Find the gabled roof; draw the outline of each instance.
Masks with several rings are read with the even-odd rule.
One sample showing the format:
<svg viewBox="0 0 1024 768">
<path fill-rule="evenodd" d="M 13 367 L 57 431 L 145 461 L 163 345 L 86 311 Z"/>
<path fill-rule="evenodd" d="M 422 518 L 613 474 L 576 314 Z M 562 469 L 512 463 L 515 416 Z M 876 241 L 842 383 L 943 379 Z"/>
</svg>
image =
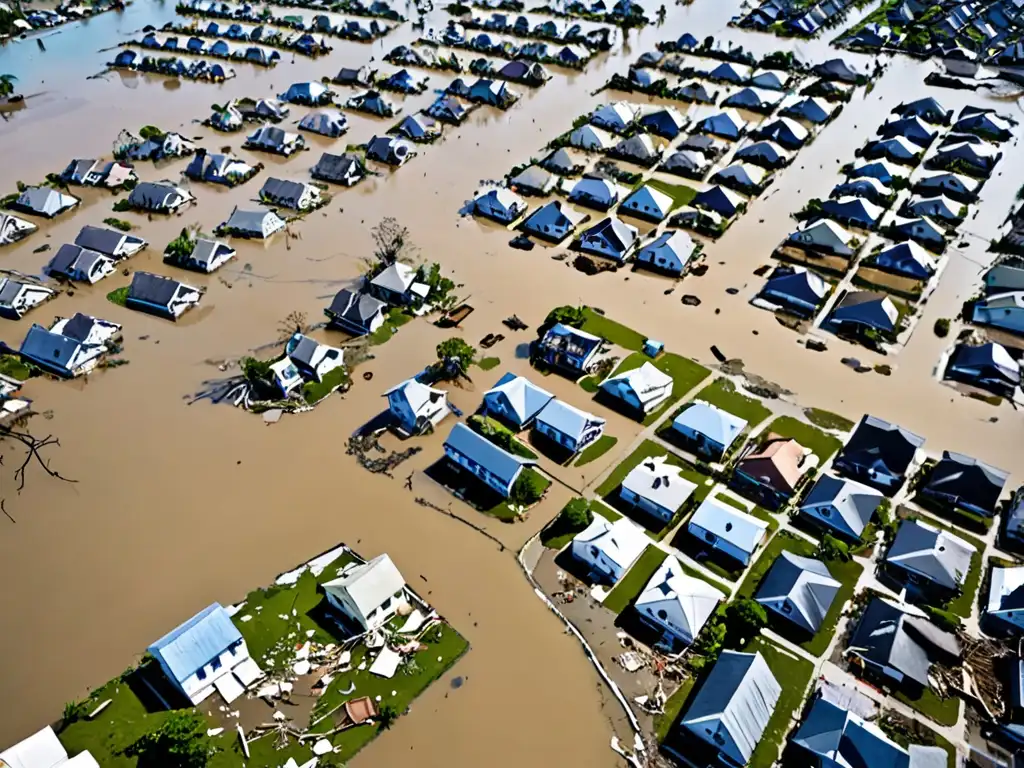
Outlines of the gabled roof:
<svg viewBox="0 0 1024 768">
<path fill-rule="evenodd" d="M 330 593 L 347 595 L 364 618 L 378 608 L 393 595 L 404 589 L 406 582 L 388 554 L 382 554 L 367 562 L 351 568 L 338 578 L 323 584 L 325 592 Z"/>
<path fill-rule="evenodd" d="M 135 300 L 142 301 L 156 306 L 167 307 L 176 295 L 182 284 L 171 278 L 151 273 L 136 271 L 133 276 L 129 289 L 128 297 Z"/>
<path fill-rule="evenodd" d="M 723 215 L 728 218 L 735 214 L 739 206 L 745 202 L 744 198 L 736 193 L 719 185 L 714 185 L 700 192 L 693 198 L 692 207 L 706 209 Z"/>
<path fill-rule="evenodd" d="M 605 420 L 586 412 L 560 400 L 551 399 L 537 415 L 537 421 L 546 424 L 560 433 L 571 437 L 577 440 L 582 437 L 584 431 L 589 424 L 604 424 Z"/>
<path fill-rule="evenodd" d="M 545 407 L 555 396 L 536 385 L 525 377 L 515 375 L 507 372 L 497 383 L 494 387 L 484 394 L 485 398 L 491 395 L 502 394 L 515 412 L 520 423 L 526 423 Z"/>
<path fill-rule="evenodd" d="M 696 485 L 681 475 L 682 470 L 679 466 L 669 463 L 667 454 L 659 457 L 651 457 L 644 460 L 630 471 L 621 483 L 621 488 L 674 513 L 696 491 Z"/>
<path fill-rule="evenodd" d="M 614 389 L 613 385 L 621 383 L 631 389 L 636 395 L 641 403 L 651 399 L 673 385 L 673 378 L 646 360 L 641 366 L 610 377 L 601 384 L 602 388 Z"/>
<path fill-rule="evenodd" d="M 850 648 L 863 658 L 876 664 L 891 667 L 922 686 L 929 686 L 928 673 L 932 664 L 931 654 L 939 651 L 956 656 L 960 651 L 960 645 L 956 637 L 940 629 L 922 617 L 908 614 L 896 604 L 883 598 L 873 597 L 862 616 L 850 643 Z"/>
<path fill-rule="evenodd" d="M 837 768 L 910 768 L 910 759 L 907 751 L 889 739 L 876 724 L 864 720 L 856 714 L 843 709 L 824 698 L 815 698 L 810 711 L 792 739 L 793 743 L 819 758 L 821 766 L 833 766 Z"/>
<path fill-rule="evenodd" d="M 746 765 L 759 742 L 776 707 L 781 694 L 781 687 L 760 653 L 751 654 L 732 651 L 723 651 L 681 720 L 681 724 L 695 735 L 716 747 L 730 758 L 734 764 Z"/>
<path fill-rule="evenodd" d="M 831 321 L 837 323 L 850 323 L 866 326 L 890 333 L 895 331 L 899 313 L 888 295 L 870 291 L 849 291 L 828 316 Z"/>
<path fill-rule="evenodd" d="M 673 198 L 648 184 L 643 184 L 635 190 L 622 202 L 622 210 L 629 210 L 634 209 L 640 210 L 649 215 L 664 218 L 671 211 L 673 204 Z"/>
<path fill-rule="evenodd" d="M 413 377 L 389 389 L 383 393 L 383 397 L 390 397 L 393 393 L 401 392 L 414 414 L 419 414 L 423 408 L 447 396 L 445 391 L 433 388 L 420 382 Z"/>
<path fill-rule="evenodd" d="M 363 328 L 373 317 L 387 309 L 387 304 L 366 293 L 357 293 L 347 289 L 342 289 L 335 295 L 329 308 L 330 312 Z"/>
<path fill-rule="evenodd" d="M 829 199 L 822 203 L 822 210 L 827 215 L 846 219 L 860 225 L 870 227 L 876 225 L 884 213 L 884 209 L 860 197 L 841 197 L 837 199 Z"/>
<path fill-rule="evenodd" d="M 400 294 L 405 293 L 414 282 L 417 274 L 416 268 L 410 265 L 396 261 L 378 274 L 370 281 L 370 285 Z"/>
<path fill-rule="evenodd" d="M 578 544 L 596 548 L 613 563 L 623 569 L 628 568 L 648 546 L 650 540 L 637 525 L 624 516 L 613 522 L 596 513 L 591 523 L 573 538 L 573 545 Z"/>
<path fill-rule="evenodd" d="M 927 491 L 951 495 L 987 510 L 993 512 L 1008 478 L 1008 473 L 969 456 L 944 450 L 942 458 L 930 473 L 924 487 Z"/>
<path fill-rule="evenodd" d="M 859 538 L 884 498 L 880 492 L 854 481 L 843 479 L 827 474 L 822 474 L 800 507 L 801 511 L 818 510 L 820 516 L 827 518 L 832 525 L 847 532 L 853 537 Z M 821 509 L 828 509 L 829 515 L 820 515 Z"/>
<path fill-rule="evenodd" d="M 810 633 L 818 632 L 841 586 L 824 563 L 813 558 L 801 557 L 784 550 L 775 561 L 761 583 L 755 597 L 756 601 L 774 609 L 780 610 L 792 621 Z M 778 607 L 784 603 L 789 609 Z"/>
<path fill-rule="evenodd" d="M 1006 611 L 1015 611 L 1024 609 L 1024 565 L 1015 567 L 996 567 L 992 569 L 990 589 L 986 609 L 988 613 L 996 613 Z"/>
<path fill-rule="evenodd" d="M 718 407 L 701 400 L 695 400 L 691 406 L 683 410 L 673 421 L 673 427 L 680 430 L 685 428 L 704 436 L 728 448 L 748 425 L 747 421 Z"/>
<path fill-rule="evenodd" d="M 680 629 L 691 638 L 695 638 L 724 597 L 720 592 L 704 580 L 687 575 L 676 557 L 668 555 L 649 581 L 635 602 L 635 608 L 640 612 L 647 606 L 663 605 L 666 601 L 676 604 L 679 609 L 669 616 L 675 620 L 682 619 L 683 625 Z"/>
<path fill-rule="evenodd" d="M 753 553 L 768 527 L 768 523 L 710 497 L 704 500 L 690 519 L 690 523 L 698 526 L 748 553 Z"/>
<path fill-rule="evenodd" d="M 1021 367 L 1019 362 L 1012 357 L 1004 346 L 993 341 L 982 345 L 974 346 L 967 344 L 958 344 L 952 356 L 951 365 L 955 368 L 969 368 L 981 370 L 985 376 L 999 375 L 1005 383 L 1011 386 L 1019 386 L 1021 382 Z"/>
<path fill-rule="evenodd" d="M 232 622 L 224 608 L 218 603 L 213 603 L 152 644 L 148 649 L 151 654 L 160 658 L 178 683 L 182 683 L 198 670 L 223 653 L 230 647 L 242 640 L 242 635 Z"/>
<path fill-rule="evenodd" d="M 597 238 L 605 241 L 613 252 L 625 254 L 631 249 L 638 239 L 638 232 L 637 228 L 627 224 L 617 217 L 613 215 L 605 218 L 593 226 L 584 231 L 581 235 L 581 241 Z"/>
<path fill-rule="evenodd" d="M 826 281 L 816 273 L 801 266 L 790 267 L 786 266 L 775 269 L 762 289 L 762 293 L 769 292 L 782 296 L 815 305 L 827 294 L 829 286 Z"/>
<path fill-rule="evenodd" d="M 924 438 L 901 427 L 870 415 L 865 415 L 852 434 L 840 454 L 840 458 L 858 465 L 869 466 L 879 463 L 896 475 L 903 475 L 914 458 L 916 451 L 924 445 Z"/>
<path fill-rule="evenodd" d="M 804 456 L 804 449 L 795 439 L 782 437 L 770 433 L 767 440 L 760 450 L 754 451 L 742 458 L 738 464 L 738 469 L 781 492 L 792 493 L 803 474 L 802 464 Z"/>
<path fill-rule="evenodd" d="M 891 270 L 916 276 L 924 276 L 934 274 L 937 265 L 934 257 L 915 241 L 910 240 L 885 248 L 873 257 L 874 262 Z"/>
<path fill-rule="evenodd" d="M 899 528 L 894 541 L 886 557 L 887 562 L 917 573 L 948 589 L 956 589 L 963 585 L 969 571 L 975 548 L 960 538 L 946 531 L 917 520 L 904 520 Z"/>
<path fill-rule="evenodd" d="M 736 162 L 719 171 L 712 176 L 710 181 L 718 183 L 731 182 L 745 188 L 754 188 L 761 185 L 767 174 L 765 170 L 757 166 L 740 162 Z"/>
<path fill-rule="evenodd" d="M 445 445 L 480 465 L 504 484 L 509 485 L 523 466 L 536 463 L 533 461 L 514 456 L 480 435 L 463 423 L 456 423 L 446 439 Z"/>
</svg>

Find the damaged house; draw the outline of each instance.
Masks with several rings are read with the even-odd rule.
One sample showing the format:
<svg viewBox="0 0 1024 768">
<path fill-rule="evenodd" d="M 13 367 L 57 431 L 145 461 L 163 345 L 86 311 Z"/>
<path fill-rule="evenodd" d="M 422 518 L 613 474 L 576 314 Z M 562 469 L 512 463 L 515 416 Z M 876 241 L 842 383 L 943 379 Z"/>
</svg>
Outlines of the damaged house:
<svg viewBox="0 0 1024 768">
<path fill-rule="evenodd" d="M 202 295 L 202 290 L 179 282 L 171 278 L 146 272 L 139 271 L 134 273 L 125 300 L 126 307 L 168 319 L 175 320 L 191 308 L 198 305 Z"/>
<path fill-rule="evenodd" d="M 70 378 L 89 373 L 110 352 L 114 344 L 121 336 L 121 325 L 77 313 L 71 318 L 58 318 L 49 330 L 35 323 L 29 330 L 19 350 L 21 357 L 51 373 L 64 378 Z"/>
</svg>

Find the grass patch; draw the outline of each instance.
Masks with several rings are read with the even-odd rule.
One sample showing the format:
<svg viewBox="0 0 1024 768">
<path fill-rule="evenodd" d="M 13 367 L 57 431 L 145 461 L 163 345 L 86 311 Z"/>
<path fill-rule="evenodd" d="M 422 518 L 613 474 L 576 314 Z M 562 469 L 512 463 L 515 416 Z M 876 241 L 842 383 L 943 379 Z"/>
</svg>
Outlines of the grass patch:
<svg viewBox="0 0 1024 768">
<path fill-rule="evenodd" d="M 850 431 L 856 426 L 854 422 L 840 415 L 822 409 L 814 408 L 804 408 L 804 416 L 813 424 L 824 429 L 829 429 L 844 432 Z"/>
<path fill-rule="evenodd" d="M 719 491 L 714 498 L 724 504 L 732 507 L 745 513 L 749 513 L 749 508 L 738 500 Z"/>
<path fill-rule="evenodd" d="M 123 232 L 127 232 L 133 230 L 133 225 L 125 220 L 114 217 L 108 217 L 103 220 L 104 223 L 113 228 Z"/>
<path fill-rule="evenodd" d="M 632 351 L 641 351 L 646 338 L 641 334 L 596 312 L 591 307 L 583 307 L 584 321 L 581 328 L 584 332 L 604 338 L 611 343 Z"/>
<path fill-rule="evenodd" d="M 602 435 L 599 439 L 586 448 L 579 456 L 574 465 L 579 467 L 584 466 L 594 461 L 602 456 L 617 444 L 618 440 L 616 437 L 608 435 Z"/>
<path fill-rule="evenodd" d="M 904 691 L 895 691 L 896 698 L 943 726 L 951 727 L 957 723 L 959 714 L 959 699 L 955 697 L 944 699 L 940 698 L 930 687 L 926 687 L 919 699 L 911 699 Z"/>
<path fill-rule="evenodd" d="M 720 378 L 707 386 L 695 395 L 694 400 L 702 400 L 746 421 L 750 427 L 756 426 L 770 416 L 772 412 L 756 398 L 742 394 L 731 380 L 726 378 Z"/>
<path fill-rule="evenodd" d="M 790 416 L 780 416 L 769 425 L 764 434 L 774 433 L 780 436 L 794 439 L 803 447 L 810 450 L 818 457 L 820 466 L 834 455 L 842 446 L 842 442 L 837 438 L 823 432 L 819 429 Z"/>
<path fill-rule="evenodd" d="M 675 184 L 652 178 L 641 182 L 638 186 L 645 184 L 651 188 L 663 193 L 672 198 L 672 210 L 680 207 L 689 205 L 698 194 L 697 190 L 687 185 Z"/>
<path fill-rule="evenodd" d="M 485 357 L 477 362 L 478 367 L 485 371 L 489 371 L 497 367 L 501 362 L 500 358 L 496 357 Z"/>
<path fill-rule="evenodd" d="M 389 310 L 386 315 L 384 323 L 375 331 L 368 336 L 371 345 L 379 345 L 384 343 L 390 339 L 399 328 L 413 319 L 413 316 L 400 307 L 396 307 Z"/>
<path fill-rule="evenodd" d="M 668 554 L 663 550 L 653 545 L 649 545 L 629 570 L 622 577 L 602 602 L 605 607 L 617 614 L 621 613 L 624 609 L 634 601 L 666 558 Z"/>
<path fill-rule="evenodd" d="M 538 458 L 537 454 L 524 444 L 513 431 L 497 420 L 486 415 L 476 414 L 469 418 L 468 425 L 476 432 L 504 450 L 516 456 L 533 460 Z"/>
<path fill-rule="evenodd" d="M 125 307 L 130 288 L 130 286 L 123 286 L 123 287 L 115 289 L 107 294 L 107 300 L 119 306 Z"/>
<path fill-rule="evenodd" d="M 611 375 L 616 375 L 642 367 L 645 362 L 649 362 L 673 379 L 672 395 L 659 408 L 644 417 L 642 422 L 644 426 L 650 426 L 677 400 L 697 386 L 710 375 L 710 370 L 690 359 L 671 353 L 664 353 L 653 359 L 641 352 L 636 352 L 621 361 Z"/>
<path fill-rule="evenodd" d="M 16 355 L 10 354 L 0 355 L 0 374 L 22 381 L 29 379 L 32 374 L 32 370 L 29 365 Z"/>
<path fill-rule="evenodd" d="M 571 505 L 587 503 L 588 507 L 594 512 L 593 506 L 584 499 L 577 497 L 569 501 L 556 518 L 549 523 L 540 533 L 540 541 L 545 547 L 556 550 L 562 549 L 578 533 L 585 527 L 574 526 L 569 520 L 566 513 Z"/>
<path fill-rule="evenodd" d="M 760 652 L 776 680 L 780 682 L 781 692 L 775 708 L 748 764 L 749 768 L 770 768 L 779 757 L 780 748 L 794 716 L 803 703 L 805 692 L 814 670 L 812 663 L 806 659 L 800 658 L 759 636 L 745 647 L 744 651 L 749 653 Z"/>
<path fill-rule="evenodd" d="M 585 391 L 590 394 L 596 394 L 600 389 L 600 384 L 596 377 L 592 376 L 587 376 L 579 381 L 579 386 Z"/>
<path fill-rule="evenodd" d="M 973 603 L 982 575 L 982 551 L 976 551 L 972 554 L 970 567 L 960 594 L 946 604 L 945 610 L 959 617 L 966 618 L 970 616 Z"/>
<path fill-rule="evenodd" d="M 350 376 L 345 366 L 340 366 L 325 374 L 319 382 L 313 381 L 306 382 L 303 386 L 303 397 L 308 405 L 315 405 L 332 393 L 335 389 L 351 382 Z"/>
<path fill-rule="evenodd" d="M 752 509 L 745 511 L 752 516 L 761 520 L 768 524 L 768 531 L 769 535 L 775 531 L 779 525 L 778 521 L 770 512 L 759 506 L 755 505 Z"/>
<path fill-rule="evenodd" d="M 483 512 L 505 522 L 511 522 L 517 519 L 518 512 L 510 506 L 510 501 L 506 499 L 501 499 L 493 506 Z M 526 478 L 537 490 L 540 496 L 544 494 L 552 482 L 531 467 L 525 467 L 520 474 L 520 478 Z"/>
<path fill-rule="evenodd" d="M 657 739 L 659 743 L 663 741 L 689 698 L 696 681 L 696 676 L 692 675 L 683 681 L 678 688 L 665 702 L 663 714 L 654 715 L 654 727 Z"/>
</svg>

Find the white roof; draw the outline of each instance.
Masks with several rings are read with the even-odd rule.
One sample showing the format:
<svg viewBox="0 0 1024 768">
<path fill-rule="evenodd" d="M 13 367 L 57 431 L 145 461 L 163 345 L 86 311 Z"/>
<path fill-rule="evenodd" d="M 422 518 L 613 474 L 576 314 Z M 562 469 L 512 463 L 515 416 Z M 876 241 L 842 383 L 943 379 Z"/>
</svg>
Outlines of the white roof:
<svg viewBox="0 0 1024 768">
<path fill-rule="evenodd" d="M 748 553 L 752 553 L 764 536 L 768 523 L 752 516 L 712 498 L 706 498 L 692 516 L 690 523 L 698 526 Z"/>
<path fill-rule="evenodd" d="M 642 366 L 610 377 L 601 384 L 602 388 L 615 389 L 611 386 L 622 381 L 635 392 L 641 404 L 659 397 L 666 387 L 673 387 L 673 378 L 649 362 L 645 361 Z"/>
<path fill-rule="evenodd" d="M 0 753 L 0 766 L 5 764 L 11 768 L 51 768 L 68 764 L 68 756 L 66 751 L 50 726 L 46 727 L 4 751 Z M 85 759 L 78 764 L 83 766 L 96 765 L 95 760 L 86 752 L 89 762 Z"/>
<path fill-rule="evenodd" d="M 747 425 L 747 421 L 702 400 L 696 400 L 692 405 L 679 414 L 673 422 L 673 427 L 680 431 L 687 428 L 712 440 L 728 448 Z"/>
<path fill-rule="evenodd" d="M 611 561 L 623 569 L 628 568 L 646 548 L 650 541 L 646 534 L 634 523 L 627 518 L 620 518 L 613 523 L 596 513 L 593 520 L 588 527 L 574 537 L 573 542 L 595 547 L 599 550 Z"/>
<path fill-rule="evenodd" d="M 447 393 L 442 390 L 432 388 L 414 379 L 408 379 L 385 392 L 384 397 L 401 390 L 414 413 L 419 414 L 424 407 L 440 398 L 446 397 Z"/>
<path fill-rule="evenodd" d="M 685 624 L 684 628 L 692 638 L 696 637 L 723 598 L 722 594 L 707 582 L 685 574 L 677 558 L 669 555 L 652 577 L 635 603 L 637 610 L 669 601 L 678 605 L 678 618 L 682 618 Z"/>
<path fill-rule="evenodd" d="M 693 493 L 698 486 L 682 476 L 680 467 L 670 464 L 667 455 L 648 458 L 632 469 L 622 482 L 622 488 L 656 504 L 660 507 L 675 512 Z"/>
<path fill-rule="evenodd" d="M 382 554 L 367 562 L 350 569 L 340 577 L 324 584 L 325 591 L 340 596 L 347 594 L 364 617 L 371 613 L 392 595 L 402 590 L 405 586 L 406 582 L 388 555 Z"/>
<path fill-rule="evenodd" d="M 1018 610 L 1024 607 L 1018 602 L 1019 598 L 1012 601 L 1006 601 L 1006 598 L 1024 586 L 1024 566 L 1019 567 L 997 568 L 992 569 L 991 583 L 987 609 L 989 613 L 1005 610 Z"/>
<path fill-rule="evenodd" d="M 401 262 L 395 262 L 382 271 L 370 281 L 372 285 L 384 288 L 399 293 L 404 293 L 414 281 L 417 272 L 416 268 Z"/>
</svg>

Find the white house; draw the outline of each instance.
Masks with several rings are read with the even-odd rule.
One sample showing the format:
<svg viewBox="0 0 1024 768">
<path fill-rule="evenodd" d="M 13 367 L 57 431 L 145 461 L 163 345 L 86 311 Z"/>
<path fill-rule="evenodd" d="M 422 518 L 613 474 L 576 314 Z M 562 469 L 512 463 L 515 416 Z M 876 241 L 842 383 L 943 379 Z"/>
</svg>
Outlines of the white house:
<svg viewBox="0 0 1024 768">
<path fill-rule="evenodd" d="M 642 620 L 663 633 L 663 639 L 671 646 L 676 639 L 684 645 L 690 645 L 714 612 L 723 598 L 722 593 L 705 581 L 685 574 L 677 558 L 669 554 L 634 603 L 635 609 Z"/>
<path fill-rule="evenodd" d="M 310 381 L 321 382 L 326 374 L 335 369 L 343 366 L 343 350 L 320 343 L 309 337 L 297 332 L 286 342 L 284 355 L 271 365 L 271 371 L 282 394 L 287 397 L 294 389 Z"/>
<path fill-rule="evenodd" d="M 17 280 L 9 277 L 0 278 L 0 316 L 10 319 L 19 319 L 32 309 L 55 296 L 55 291 L 39 284 Z"/>
<path fill-rule="evenodd" d="M 324 584 L 323 588 L 329 604 L 364 630 L 372 630 L 384 624 L 401 608 L 409 604 L 410 593 L 401 574 L 386 552 L 367 562 L 350 567 L 338 578 Z"/>
<path fill-rule="evenodd" d="M 623 213 L 654 221 L 661 221 L 666 218 L 673 208 L 674 202 L 670 196 L 648 184 L 644 184 L 638 188 L 623 201 L 619 210 Z"/>
<path fill-rule="evenodd" d="M 673 275 L 680 275 L 693 257 L 696 245 L 690 235 L 680 230 L 664 232 L 638 251 L 635 257 L 636 262 L 649 268 Z"/>
<path fill-rule="evenodd" d="M 572 453 L 580 451 L 603 435 L 606 420 L 581 410 L 560 400 L 553 399 L 537 414 L 534 424 L 535 430 Z"/>
<path fill-rule="evenodd" d="M 612 134 L 598 127 L 588 124 L 584 124 L 570 133 L 569 142 L 571 146 L 590 151 L 599 152 L 606 151 L 614 147 L 617 142 Z"/>
<path fill-rule="evenodd" d="M 526 212 L 528 206 L 521 196 L 508 189 L 502 188 L 495 188 L 487 191 L 474 198 L 473 209 L 475 214 L 491 219 L 503 224 L 510 224 L 515 221 Z"/>
<path fill-rule="evenodd" d="M 672 428 L 691 444 L 695 451 L 713 460 L 720 460 L 748 425 L 747 421 L 702 400 L 695 400 L 692 405 L 683 410 L 673 421 Z"/>
<path fill-rule="evenodd" d="M 841 256 L 852 256 L 854 252 L 854 236 L 848 230 L 828 219 L 820 219 L 791 234 L 788 242 L 807 248 L 821 251 Z"/>
<path fill-rule="evenodd" d="M 432 388 L 414 379 L 408 379 L 385 392 L 389 405 L 389 410 L 401 430 L 408 434 L 420 434 L 429 427 L 433 427 L 440 423 L 449 412 L 447 393 L 442 390 Z"/>
<path fill-rule="evenodd" d="M 264 674 L 250 655 L 244 639 L 224 608 L 218 603 L 213 603 L 151 645 L 147 650 L 158 663 L 167 677 L 195 706 L 217 691 L 228 704 L 242 695 L 245 689 Z"/>
<path fill-rule="evenodd" d="M 596 109 L 590 117 L 590 123 L 616 133 L 621 133 L 631 126 L 638 116 L 638 108 L 633 105 L 623 101 L 604 105 Z"/>
<path fill-rule="evenodd" d="M 122 327 L 118 324 L 77 313 L 71 318 L 58 318 L 49 330 L 39 325 L 32 325 L 18 352 L 23 358 L 52 373 L 68 378 L 88 373 L 109 350 L 108 344 L 120 336 Z"/>
<path fill-rule="evenodd" d="M 607 378 L 601 385 L 601 391 L 623 402 L 632 409 L 645 415 L 654 411 L 671 396 L 673 387 L 673 378 L 646 360 L 641 366 Z"/>
<path fill-rule="evenodd" d="M 554 398 L 552 394 L 534 384 L 524 377 L 506 372 L 493 388 L 484 393 L 482 408 L 489 414 L 496 416 L 506 423 L 514 427 L 517 431 L 529 426 L 537 414 Z"/>
<path fill-rule="evenodd" d="M 988 325 L 1019 334 L 1024 334 L 1024 291 L 1015 291 L 993 295 L 978 301 L 973 308 L 972 320 L 976 323 Z"/>
<path fill-rule="evenodd" d="M 0 767 L 5 768 L 99 768 L 99 764 L 88 750 L 69 758 L 67 752 L 54 732 L 49 725 L 0 753 Z"/>
<path fill-rule="evenodd" d="M 572 554 L 576 559 L 589 566 L 592 576 L 597 580 L 615 584 L 633 564 L 651 541 L 637 525 L 627 518 L 620 518 L 613 523 L 596 513 L 593 520 L 588 527 L 573 538 L 571 546 Z"/>
<path fill-rule="evenodd" d="M 758 546 L 765 538 L 768 523 L 712 498 L 706 498 L 690 519 L 687 529 L 692 536 L 714 549 L 722 552 L 745 565 L 749 563 Z"/>
<path fill-rule="evenodd" d="M 994 567 L 992 571 L 990 588 L 986 610 L 986 618 L 1003 623 L 1003 626 L 1012 630 L 1016 633 L 1024 633 L 1024 567 Z"/>
<path fill-rule="evenodd" d="M 668 454 L 658 457 L 652 457 L 644 460 L 630 471 L 620 484 L 619 497 L 627 503 L 646 512 L 664 522 L 668 522 L 696 490 L 696 485 L 682 476 L 681 467 L 668 463 Z"/>
</svg>

